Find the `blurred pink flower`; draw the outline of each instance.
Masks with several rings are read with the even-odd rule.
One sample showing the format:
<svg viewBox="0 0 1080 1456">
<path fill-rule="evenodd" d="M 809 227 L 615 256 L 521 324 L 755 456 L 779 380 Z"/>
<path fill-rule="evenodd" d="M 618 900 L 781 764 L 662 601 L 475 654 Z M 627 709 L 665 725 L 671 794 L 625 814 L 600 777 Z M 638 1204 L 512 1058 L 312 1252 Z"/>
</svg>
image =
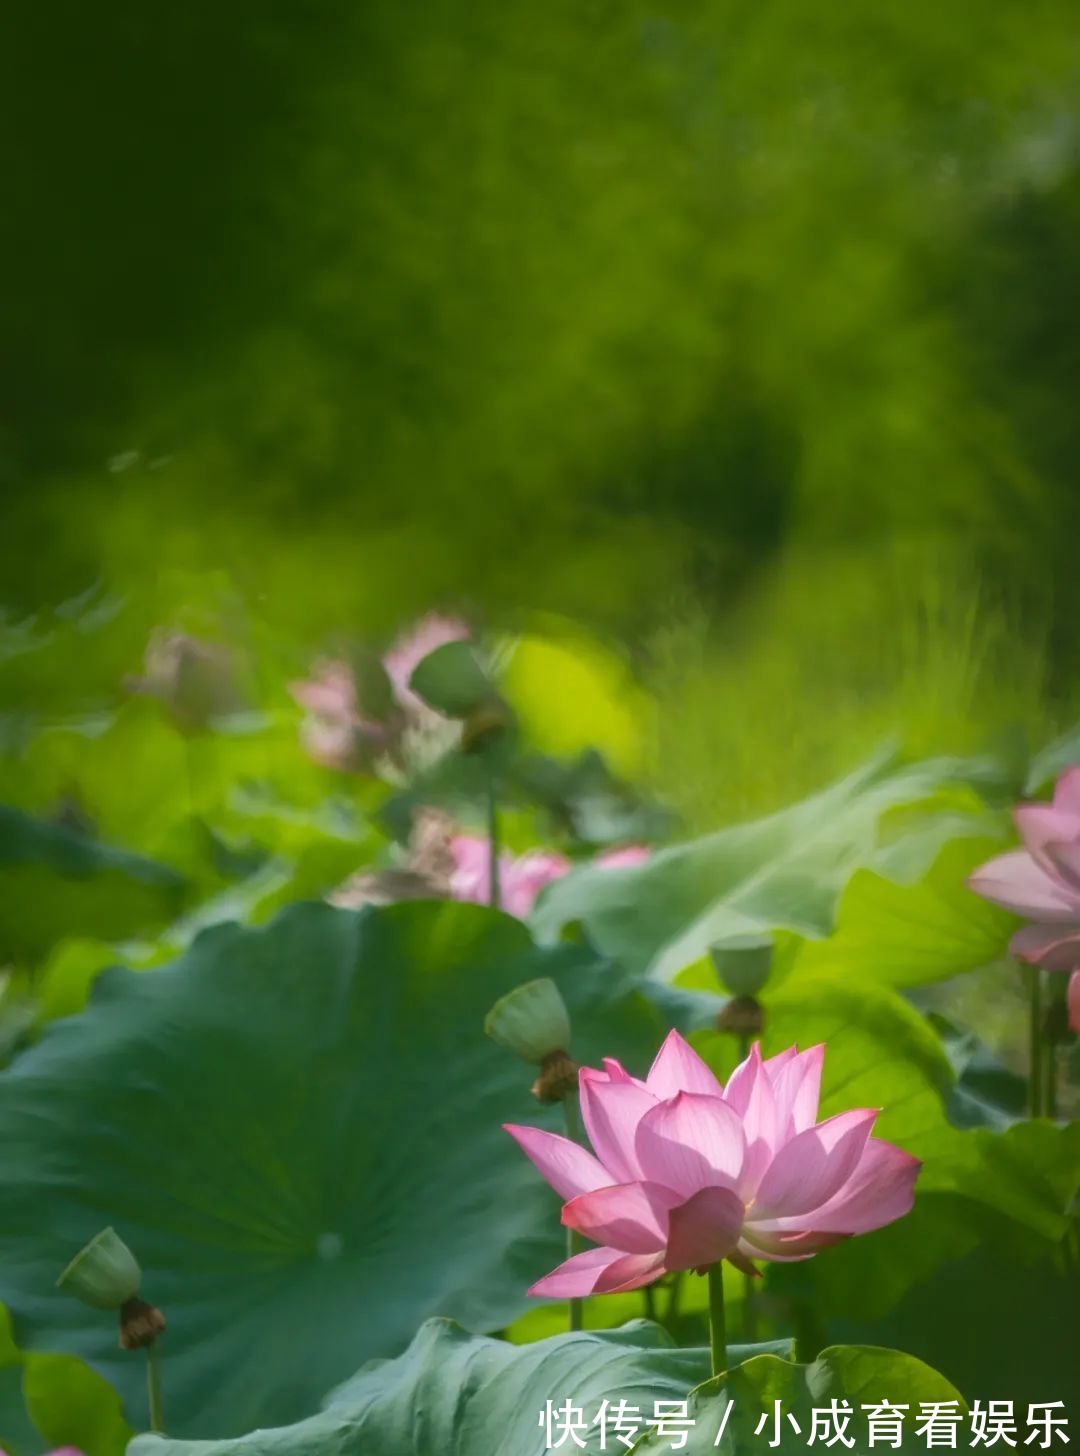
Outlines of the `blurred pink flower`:
<svg viewBox="0 0 1080 1456">
<path fill-rule="evenodd" d="M 500 896 L 503 909 L 519 918 L 527 917 L 542 889 L 548 884 L 562 877 L 574 867 L 574 862 L 558 852 L 536 849 L 517 857 L 505 852 L 499 856 Z M 478 903 L 487 903 L 489 890 L 490 847 L 487 837 L 460 833 L 450 840 L 450 849 L 454 863 L 450 878 L 451 898 Z M 596 866 L 611 869 L 633 867 L 649 857 L 649 850 L 643 846 L 626 846 L 599 854 L 595 861 Z"/>
<path fill-rule="evenodd" d="M 724 1086 L 675 1030 L 669 1034 L 644 1081 L 629 1076 L 617 1061 L 605 1058 L 605 1071 L 583 1068 L 580 1073 L 581 1110 L 593 1153 L 561 1136 L 532 1127 L 506 1126 L 528 1157 L 565 1201 L 561 1220 L 599 1246 L 570 1258 L 528 1290 L 533 1295 L 567 1298 L 635 1289 L 671 1271 L 705 1268 L 725 1258 L 750 1273 L 753 1260 L 800 1261 L 855 1234 L 875 1230 L 905 1215 L 912 1207 L 919 1161 L 888 1142 L 870 1137 L 877 1110 L 853 1110 L 816 1122 L 824 1046 L 800 1053 L 793 1047 L 763 1062 L 757 1044 Z"/>
<path fill-rule="evenodd" d="M 969 887 L 982 897 L 1034 922 L 1015 933 L 1009 947 L 1018 958 L 1051 971 L 1069 972 L 1080 967 L 1080 764 L 1066 770 L 1058 780 L 1051 803 L 1023 803 L 1014 808 L 1014 818 L 1025 847 L 996 857 L 974 872 L 968 880 Z"/>
<path fill-rule="evenodd" d="M 499 883 L 501 906 L 510 914 L 523 919 L 527 916 L 541 890 L 550 882 L 563 876 L 571 868 L 571 862 L 561 854 L 540 850 L 532 850 L 520 856 L 502 852 L 499 857 Z M 486 904 L 489 896 L 490 842 L 485 836 L 462 834 L 451 838 L 450 848 L 454 863 L 450 878 L 450 894 L 453 899 Z"/>
<path fill-rule="evenodd" d="M 414 670 L 423 659 L 438 648 L 451 642 L 465 640 L 471 636 L 468 625 L 458 619 L 430 613 L 411 626 L 397 638 L 383 658 L 383 666 L 392 684 L 397 701 L 407 712 L 415 714 L 434 712 L 409 688 L 409 681 Z"/>
<path fill-rule="evenodd" d="M 306 710 L 307 715 L 301 727 L 301 740 L 310 758 L 326 767 L 344 772 L 355 771 L 366 766 L 373 756 L 389 745 L 391 735 L 388 726 L 362 716 L 353 673 L 348 664 L 339 660 L 321 659 L 314 664 L 312 678 L 289 683 L 289 691 L 294 700 Z"/>
<path fill-rule="evenodd" d="M 1067 996 L 1068 1002 L 1069 1024 L 1073 1031 L 1080 1033 L 1080 970 L 1074 970 L 1070 979 Z"/>
</svg>

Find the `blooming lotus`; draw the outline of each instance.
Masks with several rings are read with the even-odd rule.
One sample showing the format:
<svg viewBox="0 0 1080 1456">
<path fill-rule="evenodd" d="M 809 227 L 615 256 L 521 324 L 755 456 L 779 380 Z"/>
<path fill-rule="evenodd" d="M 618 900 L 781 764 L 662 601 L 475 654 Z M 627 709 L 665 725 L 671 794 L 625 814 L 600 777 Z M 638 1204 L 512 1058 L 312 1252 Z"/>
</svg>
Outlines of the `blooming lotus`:
<svg viewBox="0 0 1080 1456">
<path fill-rule="evenodd" d="M 1065 771 L 1057 782 L 1051 803 L 1025 803 L 1016 807 L 1012 813 L 1024 846 L 993 859 L 969 876 L 969 886 L 982 897 L 1033 921 L 1015 933 L 1009 947 L 1018 958 L 1051 971 L 1068 972 L 1080 967 L 1080 764 Z"/>
<path fill-rule="evenodd" d="M 541 890 L 570 871 L 574 863 L 561 853 L 536 849 L 519 856 L 503 853 L 499 857 L 500 897 L 503 910 L 524 919 L 530 912 Z M 487 903 L 489 888 L 490 845 L 486 837 L 460 833 L 450 840 L 450 850 L 453 860 L 449 888 L 452 898 L 477 903 Z M 649 851 L 645 846 L 631 845 L 604 852 L 594 860 L 598 867 L 615 869 L 631 867 L 648 858 Z"/>
<path fill-rule="evenodd" d="M 920 1162 L 892 1144 L 870 1136 L 878 1111 L 862 1108 L 817 1121 L 823 1045 L 799 1053 L 794 1047 L 766 1060 L 756 1045 L 723 1086 L 679 1034 L 672 1031 L 643 1081 L 629 1075 L 617 1061 L 606 1058 L 603 1070 L 580 1070 L 581 1112 L 593 1151 L 545 1130 L 507 1125 L 507 1130 L 564 1201 L 561 1221 L 599 1246 L 571 1257 L 529 1289 L 531 1294 L 565 1299 L 630 1290 L 649 1284 L 671 1270 L 704 1270 L 724 1259 L 753 1274 L 753 1259 L 784 1262 L 804 1259 L 855 1234 L 880 1228 L 909 1212 Z"/>
</svg>

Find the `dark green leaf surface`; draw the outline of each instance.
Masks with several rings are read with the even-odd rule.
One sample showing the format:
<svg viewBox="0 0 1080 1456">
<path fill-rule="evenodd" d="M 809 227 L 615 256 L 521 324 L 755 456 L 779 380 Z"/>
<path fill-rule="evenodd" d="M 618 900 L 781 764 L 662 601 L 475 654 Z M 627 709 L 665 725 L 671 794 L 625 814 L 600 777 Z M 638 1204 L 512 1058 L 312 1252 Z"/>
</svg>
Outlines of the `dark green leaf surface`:
<svg viewBox="0 0 1080 1456">
<path fill-rule="evenodd" d="M 479 906 L 417 902 L 359 914 L 319 905 L 293 906 L 262 931 L 220 926 L 200 936 L 181 960 L 151 973 L 107 970 L 84 1013 L 56 1023 L 0 1077 L 0 1135 L 13 1171 L 0 1188 L 0 1295 L 11 1307 L 22 1344 L 85 1355 L 120 1386 L 135 1424 L 145 1419 L 142 1359 L 119 1353 L 113 1324 L 52 1288 L 73 1250 L 110 1222 L 135 1251 L 145 1270 L 144 1292 L 170 1319 L 163 1345 L 171 1429 L 178 1435 L 227 1435 L 298 1419 L 366 1357 L 396 1354 L 428 1315 L 449 1314 L 475 1330 L 499 1329 L 526 1309 L 525 1288 L 562 1256 L 557 1200 L 500 1127 L 501 1121 L 559 1124 L 528 1095 L 533 1072 L 482 1035 L 483 1016 L 497 997 L 524 980 L 548 974 L 560 984 L 575 1023 L 575 1051 L 586 1062 L 615 1051 L 642 1068 L 663 1034 L 661 1016 L 583 948 L 537 951 L 521 923 Z"/>
</svg>

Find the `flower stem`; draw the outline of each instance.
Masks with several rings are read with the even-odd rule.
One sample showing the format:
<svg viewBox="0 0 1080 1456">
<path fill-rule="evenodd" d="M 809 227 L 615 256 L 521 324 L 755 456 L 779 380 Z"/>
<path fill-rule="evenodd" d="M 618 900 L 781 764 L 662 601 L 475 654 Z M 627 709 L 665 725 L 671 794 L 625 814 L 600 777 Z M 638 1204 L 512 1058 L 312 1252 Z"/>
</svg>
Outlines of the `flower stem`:
<svg viewBox="0 0 1080 1456">
<path fill-rule="evenodd" d="M 497 786 L 494 771 L 488 778 L 487 808 L 489 851 L 490 858 L 489 867 L 488 901 L 491 907 L 498 909 L 501 903 L 499 858 L 500 854 L 500 843 Z"/>
<path fill-rule="evenodd" d="M 580 1142 L 580 1127 L 578 1111 L 578 1100 L 576 1094 L 570 1093 L 563 1098 L 563 1106 L 566 1134 L 569 1139 L 576 1142 Z M 583 1299 L 572 1297 L 569 1301 L 569 1326 L 571 1331 L 579 1331 L 584 1328 L 583 1317 Z M 567 1254 L 568 1258 L 582 1251 L 584 1246 L 580 1234 L 572 1228 L 567 1228 L 566 1235 Z"/>
<path fill-rule="evenodd" d="M 156 1341 L 152 1341 L 147 1347 L 147 1376 L 150 1429 L 151 1433 L 164 1434 L 164 1425 L 160 1367 Z"/>
<path fill-rule="evenodd" d="M 658 1322 L 658 1313 L 656 1303 L 656 1293 L 654 1285 L 650 1284 L 643 1287 L 642 1292 L 645 1310 L 645 1317 L 654 1322 Z"/>
<path fill-rule="evenodd" d="M 674 1333 L 674 1325 L 679 1316 L 679 1308 L 680 1298 L 684 1276 L 684 1271 L 677 1271 L 672 1275 L 670 1293 L 665 1316 L 665 1323 L 673 1335 Z"/>
<path fill-rule="evenodd" d="M 713 1376 L 719 1376 L 726 1368 L 727 1358 L 723 1279 L 723 1263 L 719 1260 L 708 1269 L 708 1285 L 711 1367 Z"/>
<path fill-rule="evenodd" d="M 1044 1048 L 1045 1076 L 1043 1107 L 1043 1115 L 1052 1119 L 1056 1119 L 1057 1113 L 1057 1049 L 1054 1041 L 1048 1040 Z"/>
<path fill-rule="evenodd" d="M 1041 974 L 1038 966 L 1030 966 L 1029 971 L 1029 1037 L 1030 1059 L 1029 1084 L 1029 1113 L 1032 1118 L 1042 1115 L 1043 1072 L 1042 1068 L 1043 1034 L 1041 1004 Z"/>
</svg>

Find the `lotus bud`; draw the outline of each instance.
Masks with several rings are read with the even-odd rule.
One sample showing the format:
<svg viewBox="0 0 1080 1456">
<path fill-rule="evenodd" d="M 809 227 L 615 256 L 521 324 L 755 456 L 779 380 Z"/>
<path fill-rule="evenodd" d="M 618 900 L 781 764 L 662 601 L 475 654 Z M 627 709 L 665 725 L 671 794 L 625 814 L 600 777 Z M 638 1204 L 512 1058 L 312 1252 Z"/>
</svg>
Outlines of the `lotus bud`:
<svg viewBox="0 0 1080 1456">
<path fill-rule="evenodd" d="M 722 984 L 736 997 L 753 997 L 765 986 L 771 974 L 774 948 L 771 936 L 750 935 L 725 942 L 722 946 L 715 946 L 709 951 L 712 963 Z"/>
<path fill-rule="evenodd" d="M 141 1281 L 141 1270 L 133 1254 L 111 1226 L 96 1236 L 71 1262 L 57 1280 L 57 1284 L 87 1305 L 99 1309 L 120 1309 L 137 1295 Z"/>
<path fill-rule="evenodd" d="M 570 1019 L 565 1003 L 555 983 L 550 978 L 540 978 L 520 985 L 495 1003 L 485 1019 L 484 1030 L 498 1045 L 520 1057 L 525 1062 L 539 1066 L 555 1053 L 565 1054 L 571 1039 Z"/>
</svg>

